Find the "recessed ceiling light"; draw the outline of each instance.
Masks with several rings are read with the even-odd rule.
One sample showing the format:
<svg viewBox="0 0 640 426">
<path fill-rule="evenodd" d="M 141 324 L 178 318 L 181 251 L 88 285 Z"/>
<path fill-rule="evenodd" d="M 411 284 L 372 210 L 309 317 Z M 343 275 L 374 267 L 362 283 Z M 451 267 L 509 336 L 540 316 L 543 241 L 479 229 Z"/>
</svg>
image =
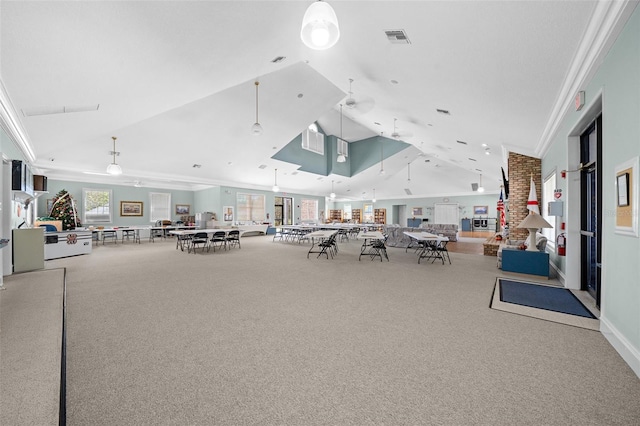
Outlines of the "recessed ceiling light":
<svg viewBox="0 0 640 426">
<path fill-rule="evenodd" d="M 301 93 L 300 92 L 297 96 L 298 98 L 302 98 L 304 95 Z"/>
<path fill-rule="evenodd" d="M 486 156 L 487 155 L 490 155 L 490 151 L 485 151 Z"/>
<path fill-rule="evenodd" d="M 486 147 L 489 146 L 485 143 L 481 144 L 482 147 Z"/>
</svg>

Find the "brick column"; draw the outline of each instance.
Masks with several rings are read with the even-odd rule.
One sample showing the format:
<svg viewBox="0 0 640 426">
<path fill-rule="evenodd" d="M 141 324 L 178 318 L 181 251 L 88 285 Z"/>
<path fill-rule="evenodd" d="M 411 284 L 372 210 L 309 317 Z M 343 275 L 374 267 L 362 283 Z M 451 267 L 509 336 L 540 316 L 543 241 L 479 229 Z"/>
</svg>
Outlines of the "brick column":
<svg viewBox="0 0 640 426">
<path fill-rule="evenodd" d="M 527 238 L 529 234 L 527 229 L 522 229 L 516 228 L 520 223 L 529 213 L 527 205 L 530 189 L 530 182 L 532 176 L 536 187 L 536 194 L 539 204 L 541 199 L 541 189 L 542 185 L 541 176 L 541 159 L 511 152 L 509 152 L 508 163 L 508 171 L 509 191 L 508 208 L 509 238 L 512 240 L 523 240 Z"/>
</svg>

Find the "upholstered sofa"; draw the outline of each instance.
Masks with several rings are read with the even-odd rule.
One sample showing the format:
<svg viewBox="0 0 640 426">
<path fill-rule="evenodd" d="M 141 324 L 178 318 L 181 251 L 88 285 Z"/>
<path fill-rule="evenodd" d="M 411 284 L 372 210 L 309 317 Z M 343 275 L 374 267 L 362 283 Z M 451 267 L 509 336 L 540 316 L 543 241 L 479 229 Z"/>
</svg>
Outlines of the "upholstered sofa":
<svg viewBox="0 0 640 426">
<path fill-rule="evenodd" d="M 424 222 L 420 225 L 420 229 L 423 231 L 432 233 L 438 235 L 442 235 L 449 238 L 449 241 L 457 241 L 458 225 L 456 224 L 435 224 Z"/>
</svg>

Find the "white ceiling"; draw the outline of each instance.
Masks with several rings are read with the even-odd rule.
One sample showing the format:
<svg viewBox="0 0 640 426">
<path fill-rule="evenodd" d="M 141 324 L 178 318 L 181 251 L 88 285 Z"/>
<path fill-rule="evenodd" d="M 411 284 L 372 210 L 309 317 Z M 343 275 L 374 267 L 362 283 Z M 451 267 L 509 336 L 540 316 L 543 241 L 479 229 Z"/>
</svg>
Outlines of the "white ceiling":
<svg viewBox="0 0 640 426">
<path fill-rule="evenodd" d="M 410 188 L 414 197 L 469 194 L 480 173 L 487 191 L 499 192 L 505 149 L 536 156 L 545 142 L 545 131 L 597 2 L 588 1 L 331 1 L 340 23 L 341 39 L 328 51 L 311 51 L 299 38 L 301 19 L 310 1 L 54 1 L 3 1 L 0 6 L 1 42 L 1 77 L 35 154 L 35 166 L 49 178 L 130 184 L 139 180 L 144 186 L 197 189 L 212 185 L 229 185 L 268 190 L 273 184 L 275 167 L 281 191 L 328 195 L 333 179 L 338 199 L 370 198 L 375 187 L 377 199 L 408 198 L 403 188 Z M 394 117 L 402 140 L 414 146 L 384 161 L 385 174 L 380 177 L 378 165 L 352 178 L 335 175 L 325 177 L 296 171 L 297 166 L 269 158 L 315 120 L 331 134 L 339 135 L 339 105 L 349 97 L 349 78 L 357 108 L 344 108 L 343 136 L 348 142 L 394 132 Z M 23 114 L 34 109 L 99 105 L 98 111 L 29 116 Z M 112 136 L 117 136 L 118 162 L 125 172 L 121 177 L 101 176 L 111 161 Z M 255 79 L 260 80 L 259 117 L 265 133 L 257 138 L 249 133 L 255 118 Z M 404 29 L 412 44 L 390 44 L 384 30 Z M 274 65 L 270 60 L 285 55 L 285 61 Z M 407 164 L 411 162 L 411 182 L 407 182 Z M 436 109 L 450 110 L 450 116 L 436 113 Z"/>
</svg>

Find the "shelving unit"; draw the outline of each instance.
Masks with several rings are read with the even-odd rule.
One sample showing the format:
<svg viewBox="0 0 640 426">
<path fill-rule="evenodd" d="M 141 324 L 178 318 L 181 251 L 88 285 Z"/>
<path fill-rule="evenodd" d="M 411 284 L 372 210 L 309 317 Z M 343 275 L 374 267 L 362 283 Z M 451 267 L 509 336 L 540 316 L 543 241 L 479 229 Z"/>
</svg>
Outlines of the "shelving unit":
<svg viewBox="0 0 640 426">
<path fill-rule="evenodd" d="M 342 222 L 342 218 L 343 212 L 342 210 L 330 210 L 329 213 L 329 221 L 332 222 Z"/>
<path fill-rule="evenodd" d="M 355 223 L 361 223 L 362 221 L 362 213 L 361 209 L 352 209 L 352 221 Z"/>
<path fill-rule="evenodd" d="M 379 224 L 386 224 L 386 209 L 382 208 L 380 209 L 374 209 L 374 223 Z"/>
</svg>

